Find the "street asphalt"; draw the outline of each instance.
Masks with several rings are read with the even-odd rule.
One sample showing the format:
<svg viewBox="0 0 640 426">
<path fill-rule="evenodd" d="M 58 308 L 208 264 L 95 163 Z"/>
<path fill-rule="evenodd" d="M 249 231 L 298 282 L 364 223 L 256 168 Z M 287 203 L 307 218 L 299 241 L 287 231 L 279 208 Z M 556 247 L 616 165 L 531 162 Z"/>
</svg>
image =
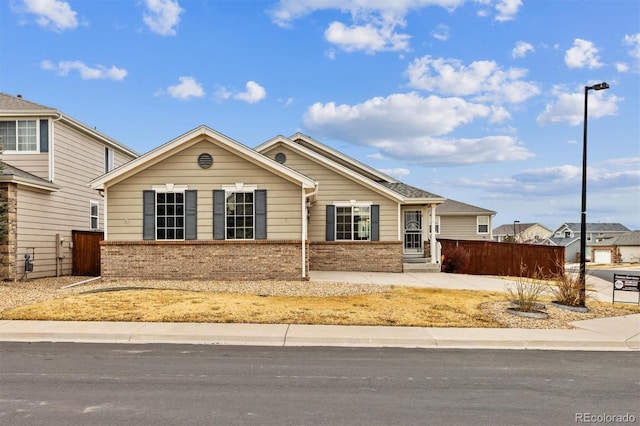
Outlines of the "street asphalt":
<svg viewBox="0 0 640 426">
<path fill-rule="evenodd" d="M 457 328 L 345 326 L 278 324 L 147 323 L 139 322 L 11 321 L 0 321 L 0 341 L 36 342 L 131 343 L 159 343 L 282 346 L 402 347 L 411 348 L 533 349 L 540 350 L 631 351 L 640 351 L 640 314 L 572 322 L 574 329 Z M 438 288 L 504 291 L 508 281 L 498 277 L 437 273 L 373 273 L 316 271 L 311 273 L 311 281 L 338 281 L 358 283 L 389 284 Z M 611 302 L 613 293 L 613 284 L 590 276 L 588 284 L 594 288 L 592 299 Z M 616 302 L 637 304 L 638 292 L 616 292 Z"/>
</svg>

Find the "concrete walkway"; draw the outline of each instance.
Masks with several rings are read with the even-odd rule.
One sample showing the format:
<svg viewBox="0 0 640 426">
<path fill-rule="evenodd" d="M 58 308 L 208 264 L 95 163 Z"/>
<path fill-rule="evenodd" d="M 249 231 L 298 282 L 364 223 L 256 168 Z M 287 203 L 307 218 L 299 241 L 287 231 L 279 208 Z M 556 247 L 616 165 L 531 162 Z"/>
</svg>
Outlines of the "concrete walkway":
<svg viewBox="0 0 640 426">
<path fill-rule="evenodd" d="M 259 324 L 159 323 L 103 322 L 0 321 L 0 341 L 38 342 L 137 343 L 211 344 L 226 345 L 299 346 L 397 347 L 416 348 L 534 349 L 569 350 L 640 351 L 640 314 L 620 317 L 579 321 L 571 323 L 578 328 L 569 330 L 458 328 L 394 327 Z M 415 286 L 439 288 L 504 291 L 508 281 L 495 277 L 437 273 L 411 273 L 405 274 L 326 272 L 312 272 L 311 281 L 334 281 Z M 597 290 L 592 296 L 598 300 L 611 301 L 611 283 L 594 281 L 589 283 Z M 635 303 L 637 296 L 634 292 L 631 299 Z M 616 294 L 616 301 L 624 299 Z"/>
</svg>

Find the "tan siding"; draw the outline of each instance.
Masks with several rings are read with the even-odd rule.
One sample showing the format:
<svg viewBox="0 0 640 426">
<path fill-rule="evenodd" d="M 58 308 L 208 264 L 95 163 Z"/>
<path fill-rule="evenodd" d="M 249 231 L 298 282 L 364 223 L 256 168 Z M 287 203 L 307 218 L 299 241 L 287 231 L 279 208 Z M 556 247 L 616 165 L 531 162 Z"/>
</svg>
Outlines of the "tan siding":
<svg viewBox="0 0 640 426">
<path fill-rule="evenodd" d="M 353 200 L 360 201 L 370 201 L 380 206 L 380 241 L 398 241 L 398 203 L 340 174 L 329 169 L 320 163 L 304 157 L 282 145 L 276 145 L 264 154 L 273 159 L 276 154 L 281 152 L 285 154 L 287 158 L 285 165 L 319 182 L 319 190 L 316 203 L 312 204 L 309 228 L 309 241 L 325 241 L 326 217 L 326 206 L 337 202 Z"/>
<path fill-rule="evenodd" d="M 61 262 L 60 274 L 67 275 L 71 273 L 71 228 L 60 211 L 50 206 L 60 203 L 61 194 L 51 194 L 31 191 L 19 186 L 18 188 L 17 207 L 18 261 L 19 265 L 17 269 L 21 278 L 24 271 L 24 253 L 32 253 L 35 248 L 34 263 L 34 271 L 28 275 L 33 278 L 56 275 L 56 234 L 60 234 L 65 239 L 61 246 L 61 253 L 64 257 Z"/>
<path fill-rule="evenodd" d="M 488 234 L 477 234 L 477 216 L 444 216 L 440 216 L 440 233 L 437 238 L 454 239 L 479 240 L 489 240 L 491 236 Z M 489 225 L 489 229 L 491 229 L 491 219 L 490 217 Z"/>
<path fill-rule="evenodd" d="M 54 183 L 62 187 L 61 191 L 51 192 L 38 192 L 23 186 L 18 186 L 18 248 L 19 276 L 24 272 L 24 254 L 35 248 L 34 272 L 29 277 L 52 276 L 56 274 L 56 234 L 63 236 L 65 241 L 60 246 L 64 257 L 59 265 L 58 272 L 62 275 L 70 275 L 72 265 L 71 230 L 90 230 L 90 201 L 99 202 L 99 226 L 103 229 L 104 217 L 104 200 L 99 193 L 89 187 L 89 181 L 104 173 L 104 144 L 57 121 L 54 133 L 56 139 L 53 148 L 54 162 Z M 47 154 L 27 155 L 36 158 L 46 166 Z M 26 163 L 21 165 L 11 162 L 15 166 L 33 173 Z M 119 161 L 125 161 L 127 157 L 121 154 Z M 48 173 L 42 178 L 48 179 Z"/>
<path fill-rule="evenodd" d="M 177 185 L 187 185 L 189 189 L 198 190 L 198 239 L 212 239 L 213 209 L 212 191 L 226 185 L 241 183 L 249 185 L 257 185 L 259 189 L 267 189 L 267 239 L 301 239 L 301 187 L 263 168 L 214 143 L 202 141 L 181 151 L 111 187 L 107 191 L 109 206 L 108 240 L 142 240 L 142 191 L 152 189 L 152 185 L 163 185 L 169 183 Z M 197 157 L 205 151 L 214 157 L 214 165 L 208 169 L 201 169 L 197 163 Z"/>
<path fill-rule="evenodd" d="M 14 153 L 3 153 L 0 157 L 1 160 L 13 166 L 28 172 L 43 179 L 48 180 L 49 178 L 48 157 L 47 153 L 30 154 Z"/>
</svg>

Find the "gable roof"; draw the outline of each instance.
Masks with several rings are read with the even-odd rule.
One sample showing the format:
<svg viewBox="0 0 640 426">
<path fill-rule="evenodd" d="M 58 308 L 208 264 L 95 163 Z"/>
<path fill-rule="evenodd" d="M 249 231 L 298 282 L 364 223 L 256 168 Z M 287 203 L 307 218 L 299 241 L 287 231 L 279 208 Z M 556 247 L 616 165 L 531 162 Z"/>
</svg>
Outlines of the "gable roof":
<svg viewBox="0 0 640 426">
<path fill-rule="evenodd" d="M 283 136 L 279 135 L 256 147 L 256 151 L 261 153 L 278 144 L 282 144 L 304 156 L 313 159 L 328 168 L 365 186 L 396 201 L 404 203 L 429 203 L 438 204 L 444 202 L 444 198 L 415 187 L 401 183 L 389 177 L 393 182 L 382 180 L 387 176 L 361 163 L 354 159 L 325 146 L 327 150 L 312 149 L 306 146 L 307 144 L 297 142 Z M 334 154 L 339 154 L 339 161 L 336 161 Z M 294 137 L 300 138 L 301 133 L 297 133 Z M 319 142 L 315 141 L 313 146 L 318 146 Z M 376 175 L 376 181 L 371 177 Z"/>
<path fill-rule="evenodd" d="M 510 224 L 504 224 L 497 227 L 493 230 L 493 235 L 509 235 L 513 234 L 514 226 L 517 234 L 524 232 L 533 227 L 537 225 L 543 228 L 550 233 L 553 231 L 538 223 L 512 223 Z"/>
<path fill-rule="evenodd" d="M 613 245 L 620 246 L 640 246 L 640 231 L 630 231 L 617 237 L 613 243 Z"/>
<path fill-rule="evenodd" d="M 136 157 L 140 154 L 133 150 L 113 139 L 69 116 L 64 114 L 57 109 L 49 107 L 26 100 L 19 96 L 12 96 L 5 93 L 0 93 L 0 117 L 50 117 L 56 120 L 60 120 L 79 131 L 88 135 L 115 149 L 125 153 L 130 156 Z"/>
<path fill-rule="evenodd" d="M 62 187 L 16 167 L 12 166 L 4 161 L 0 161 L 2 165 L 0 169 L 0 182 L 6 183 L 4 182 L 14 183 L 27 186 L 36 189 L 51 191 L 57 191 L 63 188 Z"/>
<path fill-rule="evenodd" d="M 631 231 L 623 225 L 619 223 L 586 223 L 586 232 L 600 232 L 604 233 L 609 232 L 626 232 Z M 554 233 L 567 229 L 579 233 L 581 232 L 581 223 L 565 223 L 555 230 Z"/>
<path fill-rule="evenodd" d="M 497 213 L 494 211 L 475 206 L 465 203 L 450 199 L 447 199 L 444 203 L 438 206 L 436 213 L 441 216 L 444 213 L 450 215 L 476 215 L 481 214 L 490 215 L 494 215 Z"/>
<path fill-rule="evenodd" d="M 201 141 L 206 140 L 219 145 L 241 157 L 270 171 L 290 181 L 301 184 L 303 188 L 315 189 L 317 182 L 310 178 L 265 156 L 242 144 L 206 126 L 202 125 L 152 150 L 104 175 L 93 180 L 89 183 L 93 189 L 103 189 L 110 184 L 115 184 L 161 161 L 176 152 Z"/>
</svg>

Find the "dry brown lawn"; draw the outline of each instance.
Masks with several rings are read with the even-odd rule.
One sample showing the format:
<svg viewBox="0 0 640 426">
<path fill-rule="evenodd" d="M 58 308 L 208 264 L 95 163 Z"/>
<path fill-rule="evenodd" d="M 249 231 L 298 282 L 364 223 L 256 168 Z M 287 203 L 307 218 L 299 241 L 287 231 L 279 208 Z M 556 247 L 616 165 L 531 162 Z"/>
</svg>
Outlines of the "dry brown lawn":
<svg viewBox="0 0 640 426">
<path fill-rule="evenodd" d="M 0 312 L 0 319 L 29 320 L 126 321 L 171 322 L 260 323 L 414 326 L 437 327 L 501 327 L 498 323 L 482 312 L 480 306 L 483 302 L 504 300 L 503 293 L 397 287 L 383 293 L 348 296 L 318 297 L 308 296 L 261 296 L 257 295 L 166 290 L 133 290 L 113 291 L 69 296 L 6 310 Z"/>
<path fill-rule="evenodd" d="M 68 290 L 60 290 L 61 285 L 74 282 L 70 279 L 36 280 L 27 284 L 0 284 L 0 320 L 116 321 L 301 324 L 399 326 L 448 327 L 467 327 L 570 328 L 569 322 L 577 320 L 640 313 L 640 307 L 632 305 L 589 302 L 590 313 L 585 314 L 573 313 L 555 308 L 549 308 L 549 320 L 522 319 L 506 313 L 506 293 L 500 292 L 422 288 L 395 286 L 375 286 L 334 283 L 321 285 L 295 282 L 276 282 L 267 287 L 264 283 L 246 283 L 158 282 L 134 282 L 114 283 L 110 288 L 106 283 L 98 282 Z"/>
</svg>

